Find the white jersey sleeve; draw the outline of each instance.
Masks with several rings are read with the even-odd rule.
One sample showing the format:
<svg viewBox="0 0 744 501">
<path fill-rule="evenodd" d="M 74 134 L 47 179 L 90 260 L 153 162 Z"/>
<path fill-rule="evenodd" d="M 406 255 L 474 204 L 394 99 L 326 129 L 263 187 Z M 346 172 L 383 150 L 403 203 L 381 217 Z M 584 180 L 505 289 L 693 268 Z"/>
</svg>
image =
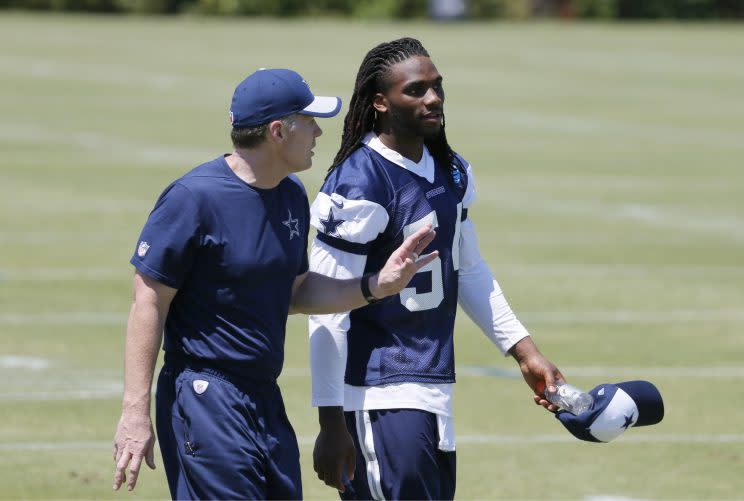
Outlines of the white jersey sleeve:
<svg viewBox="0 0 744 501">
<path fill-rule="evenodd" d="M 349 313 L 345 312 L 336 314 L 310 315 L 308 320 L 310 340 L 310 362 L 312 381 L 312 406 L 342 406 L 344 401 L 344 378 L 347 356 L 347 332 L 349 328 Z M 366 259 L 366 256 L 338 250 L 316 239 L 313 243 L 310 258 L 310 271 L 340 279 L 354 278 L 362 275 Z"/>
<path fill-rule="evenodd" d="M 460 267 L 458 281 L 458 302 L 465 312 L 505 356 L 510 348 L 529 333 L 517 318 L 508 303 L 499 284 L 495 279 L 479 251 L 475 229 L 471 219 L 467 218 L 461 224 Z M 475 199 L 475 186 L 472 168 L 467 165 L 468 181 L 467 191 L 463 200 L 463 206 L 468 209 Z"/>
</svg>

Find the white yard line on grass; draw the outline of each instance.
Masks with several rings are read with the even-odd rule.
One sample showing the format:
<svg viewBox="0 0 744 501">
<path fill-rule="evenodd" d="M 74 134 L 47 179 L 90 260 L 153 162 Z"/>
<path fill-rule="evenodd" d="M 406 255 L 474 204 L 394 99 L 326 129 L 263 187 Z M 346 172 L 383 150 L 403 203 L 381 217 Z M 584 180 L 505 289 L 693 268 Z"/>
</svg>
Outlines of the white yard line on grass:
<svg viewBox="0 0 744 501">
<path fill-rule="evenodd" d="M 13 391 L 0 391 L 0 402 L 62 401 L 67 400 L 101 400 L 121 397 L 123 389 L 122 381 L 110 378 L 92 381 L 81 376 L 78 380 L 65 383 L 60 381 L 60 377 L 53 370 L 35 369 L 30 366 L 8 361 L 10 357 L 4 357 L 0 362 L 0 372 L 4 369 L 11 370 L 14 376 L 18 376 L 22 367 L 36 374 L 48 374 L 48 385 L 41 382 L 34 384 L 25 380 L 22 388 L 15 387 Z M 744 379 L 744 367 L 563 367 L 564 371 L 578 377 L 599 377 L 615 379 L 646 378 L 657 378 L 672 377 L 676 379 Z M 494 367 L 464 366 L 457 369 L 458 377 L 465 378 L 495 377 L 502 378 L 521 378 L 520 373 L 516 369 Z M 311 374 L 308 367 L 288 367 L 283 370 L 282 378 L 307 378 Z"/>
<path fill-rule="evenodd" d="M 59 401 L 82 400 L 96 400 L 114 398 L 120 398 L 124 388 L 118 384 L 115 388 L 89 389 L 85 389 L 73 390 L 69 389 L 63 390 L 39 391 L 11 392 L 0 392 L 0 401 Z"/>
<path fill-rule="evenodd" d="M 525 213 L 559 215 L 565 215 L 601 221 L 630 221 L 652 227 L 668 230 L 682 231 L 686 234 L 713 235 L 728 241 L 744 242 L 744 220 L 734 211 L 718 213 L 702 213 L 691 208 L 635 203 L 604 203 L 588 200 L 565 200 L 545 199 L 537 200 L 533 197 L 525 197 L 523 193 L 512 194 L 501 192 L 482 195 L 492 206 L 505 207 Z"/>
<path fill-rule="evenodd" d="M 504 109 L 496 111 L 488 109 L 488 113 L 491 117 L 496 116 L 503 118 L 504 122 L 524 129 L 546 131 L 552 134 L 584 137 L 594 135 L 603 139 L 608 137 L 619 138 L 635 141 L 651 142 L 672 145 L 699 145 L 704 147 L 740 150 L 744 147 L 737 132 L 729 129 L 705 127 L 689 127 L 660 124 L 656 125 L 620 120 L 612 120 L 593 117 L 560 113 L 533 112 L 516 109 L 512 110 Z M 476 110 L 470 110 L 472 114 Z"/>
<path fill-rule="evenodd" d="M 616 443 L 635 444 L 645 445 L 650 443 L 665 444 L 699 444 L 703 445 L 720 444 L 733 444 L 744 443 L 744 434 L 635 434 L 629 433 L 616 441 Z M 494 434 L 461 435 L 456 438 L 457 444 L 478 445 L 541 444 L 569 443 L 576 442 L 576 438 L 567 433 L 559 434 L 518 435 Z M 0 442 L 0 451 L 7 452 L 59 451 L 75 450 L 113 449 L 113 441 L 85 441 L 51 442 L 41 442 Z M 298 441 L 301 446 L 309 447 L 315 443 L 316 436 L 298 436 Z"/>
<path fill-rule="evenodd" d="M 628 378 L 672 377 L 677 378 L 710 379 L 718 379 L 722 378 L 733 379 L 739 379 L 744 378 L 744 367 L 608 367 L 572 367 L 561 367 L 562 371 L 573 376 L 589 377 Z M 483 376 L 514 378 L 522 378 L 519 369 L 482 366 L 465 366 L 457 368 L 457 375 L 461 377 L 485 377 Z"/>
<path fill-rule="evenodd" d="M 120 279 L 131 279 L 133 272 L 125 266 L 114 268 L 40 268 L 25 270 L 7 270 L 0 269 L 0 282 L 52 282 L 59 281 L 63 282 L 76 281 L 110 281 Z M 54 241 L 53 237 L 50 241 Z"/>
<path fill-rule="evenodd" d="M 545 277 L 549 276 L 586 277 L 593 277 L 602 278 L 606 277 L 621 278 L 667 278 L 671 277 L 688 278 L 708 278 L 723 275 L 740 277 L 744 276 L 744 266 L 736 265 L 675 265 L 653 264 L 559 264 L 547 263 L 525 264 L 515 264 L 502 263 L 493 266 L 497 275 Z"/>
<path fill-rule="evenodd" d="M 660 324 L 679 322 L 690 323 L 730 322 L 737 322 L 744 321 L 744 310 L 684 310 L 660 311 L 613 310 L 607 311 L 582 311 L 526 312 L 518 314 L 521 320 L 532 324 L 536 323 L 553 325 L 562 324 Z"/>
<path fill-rule="evenodd" d="M 44 358 L 15 355 L 0 355 L 0 369 L 16 369 L 38 371 L 48 369 L 51 365 L 49 360 Z"/>
<path fill-rule="evenodd" d="M 96 130 L 80 130 L 60 131 L 34 123 L 5 120 L 0 120 L 0 139 L 9 142 L 35 144 L 43 137 L 46 144 L 79 151 L 93 157 L 110 158 L 126 158 L 131 162 L 143 163 L 155 168 L 172 168 L 174 164 L 185 163 L 190 166 L 196 158 L 210 158 L 214 156 L 214 151 L 196 147 L 192 144 L 179 144 L 163 145 L 156 142 L 147 142 L 137 138 L 129 138 L 119 135 L 106 134 Z"/>
<path fill-rule="evenodd" d="M 34 313 L 36 314 L 8 313 L 0 314 L 0 325 L 123 325 L 127 319 L 127 315 L 121 312 L 117 313 L 97 312 L 67 312 L 63 313 Z"/>
</svg>

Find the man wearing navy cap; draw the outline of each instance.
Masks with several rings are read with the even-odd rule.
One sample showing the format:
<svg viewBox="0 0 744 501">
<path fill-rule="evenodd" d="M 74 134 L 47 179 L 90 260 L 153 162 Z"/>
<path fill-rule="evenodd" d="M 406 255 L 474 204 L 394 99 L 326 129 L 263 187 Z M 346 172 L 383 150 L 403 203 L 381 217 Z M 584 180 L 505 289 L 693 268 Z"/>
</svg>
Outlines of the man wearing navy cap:
<svg viewBox="0 0 744 501">
<path fill-rule="evenodd" d="M 311 167 L 315 139 L 323 133 L 314 118 L 335 116 L 341 108 L 340 98 L 314 96 L 304 79 L 289 69 L 255 71 L 236 87 L 230 110 L 234 151 L 202 164 L 168 186 L 158 199 L 140 235 L 131 262 L 135 266 L 134 297 L 127 326 L 123 407 L 115 438 L 114 457 L 116 464 L 114 490 L 126 481 L 129 491 L 135 487 L 142 460 L 154 469 L 154 437 L 150 414 L 150 391 L 158 350 L 164 338 L 165 363 L 157 381 L 156 414 L 158 438 L 171 494 L 174 499 L 297 499 L 302 497 L 298 447 L 276 381 L 282 369 L 287 315 L 291 312 L 328 313 L 349 310 L 366 304 L 366 296 L 382 297 L 398 293 L 418 270 L 433 260 L 437 254 L 419 255 L 435 236 L 431 227 L 422 228 L 400 246 L 378 273 L 366 279 L 335 280 L 308 271 L 307 242 L 309 226 L 309 205 L 303 186 L 293 174 Z"/>
</svg>

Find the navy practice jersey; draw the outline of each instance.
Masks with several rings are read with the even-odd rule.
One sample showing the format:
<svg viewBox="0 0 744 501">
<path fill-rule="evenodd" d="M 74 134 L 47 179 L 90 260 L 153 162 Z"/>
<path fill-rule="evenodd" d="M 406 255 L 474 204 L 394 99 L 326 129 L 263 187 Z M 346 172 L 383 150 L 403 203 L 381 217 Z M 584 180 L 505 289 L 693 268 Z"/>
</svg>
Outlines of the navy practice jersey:
<svg viewBox="0 0 744 501">
<path fill-rule="evenodd" d="M 401 293 L 350 312 L 350 327 L 347 334 L 348 352 L 345 379 L 346 383 L 355 386 L 369 386 L 401 382 L 449 383 L 455 380 L 453 334 L 458 294 L 460 226 L 463 215 L 462 202 L 467 184 L 464 169 L 436 168 L 433 183 L 391 162 L 364 144 L 329 174 L 313 206 L 312 222 L 318 230 L 317 239 L 339 250 L 367 256 L 365 271 L 378 271 L 404 239 L 428 222 L 436 228 L 436 238 L 423 253 L 439 250 L 439 257 L 420 270 Z"/>
<path fill-rule="evenodd" d="M 234 376 L 265 380 L 277 379 L 283 363 L 285 331 L 292 285 L 296 277 L 308 270 L 307 241 L 309 226 L 309 207 L 304 188 L 296 177 L 285 178 L 276 188 L 264 190 L 250 186 L 235 175 L 222 156 L 196 168 L 172 184 L 161 194 L 143 230 L 131 262 L 141 273 L 178 290 L 171 304 L 166 321 L 164 347 L 167 357 L 189 357 L 217 365 Z"/>
</svg>

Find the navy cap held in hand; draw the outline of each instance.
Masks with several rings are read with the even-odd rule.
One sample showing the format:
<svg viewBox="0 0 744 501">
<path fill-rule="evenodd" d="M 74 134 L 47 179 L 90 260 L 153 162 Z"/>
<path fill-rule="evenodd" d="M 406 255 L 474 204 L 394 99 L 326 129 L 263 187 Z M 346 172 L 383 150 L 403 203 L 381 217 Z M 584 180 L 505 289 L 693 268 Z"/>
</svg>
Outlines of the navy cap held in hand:
<svg viewBox="0 0 744 501">
<path fill-rule="evenodd" d="M 612 384 L 608 383 L 599 385 L 588 392 L 594 397 L 593 407 L 577 416 L 565 411 L 558 412 L 555 416 L 575 437 L 583 440 L 595 442 L 608 442 L 616 438 L 631 426 L 643 426 L 655 424 L 661 421 L 664 415 L 664 407 L 661 395 L 656 387 L 651 382 L 638 380 Z"/>
</svg>

